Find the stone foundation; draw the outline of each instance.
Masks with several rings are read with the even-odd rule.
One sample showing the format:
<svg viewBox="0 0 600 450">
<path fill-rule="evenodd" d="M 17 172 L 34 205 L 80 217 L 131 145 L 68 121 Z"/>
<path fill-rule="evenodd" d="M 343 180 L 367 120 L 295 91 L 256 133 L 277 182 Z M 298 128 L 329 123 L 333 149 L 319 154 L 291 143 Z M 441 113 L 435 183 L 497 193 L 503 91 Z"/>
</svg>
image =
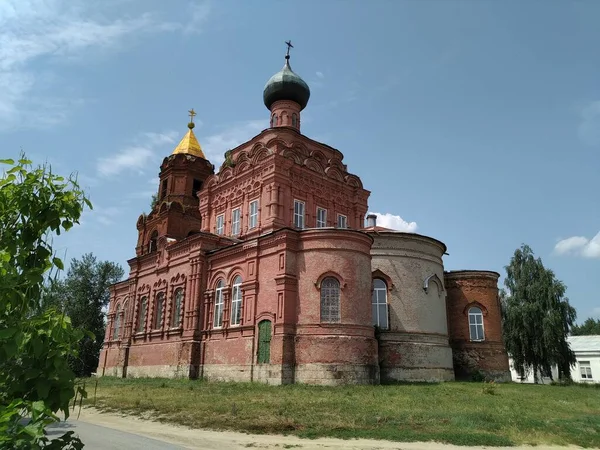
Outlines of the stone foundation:
<svg viewBox="0 0 600 450">
<path fill-rule="evenodd" d="M 483 375 L 486 380 L 501 382 L 511 382 L 511 376 L 508 364 L 508 359 L 503 344 L 499 343 L 484 343 L 454 343 L 453 359 L 455 374 L 457 379 L 470 381 L 479 374 Z"/>
<path fill-rule="evenodd" d="M 293 384 L 295 379 L 294 367 L 286 364 L 282 365 L 268 364 L 259 364 L 254 367 L 254 381 L 261 382 L 272 385 Z"/>
<path fill-rule="evenodd" d="M 379 336 L 379 351 L 381 378 L 381 382 L 408 381 L 433 382 L 454 380 L 452 352 L 446 336 L 434 334 L 412 333 L 382 332 Z"/>
<path fill-rule="evenodd" d="M 415 382 L 424 382 L 433 383 L 450 381 L 454 381 L 455 378 L 453 369 L 431 368 L 411 368 L 407 369 L 401 368 L 389 368 L 385 369 L 381 368 L 381 380 L 382 384 L 398 382 L 398 381 Z"/>
<path fill-rule="evenodd" d="M 210 381 L 227 381 L 248 382 L 252 381 L 252 365 L 248 365 L 242 364 L 238 365 L 230 364 L 205 364 L 200 367 L 200 377 Z"/>
<path fill-rule="evenodd" d="M 127 367 L 127 377 L 136 378 L 142 378 L 146 377 L 153 378 L 191 378 L 190 374 L 194 371 L 194 367 L 190 365 L 180 365 L 176 366 L 170 365 L 153 365 L 149 366 L 131 366 Z"/>
<path fill-rule="evenodd" d="M 295 382 L 300 383 L 318 385 L 333 385 L 356 384 L 379 384 L 379 367 L 374 365 L 338 364 L 303 364 L 297 366 L 295 372 Z"/>
</svg>

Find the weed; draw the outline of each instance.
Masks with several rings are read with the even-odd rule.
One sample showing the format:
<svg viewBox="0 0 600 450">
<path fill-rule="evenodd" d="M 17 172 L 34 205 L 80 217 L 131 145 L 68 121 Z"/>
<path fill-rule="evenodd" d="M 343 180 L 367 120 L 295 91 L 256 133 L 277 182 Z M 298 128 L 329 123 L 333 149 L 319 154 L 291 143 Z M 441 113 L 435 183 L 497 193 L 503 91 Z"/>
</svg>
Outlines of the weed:
<svg viewBox="0 0 600 450">
<path fill-rule="evenodd" d="M 484 394 L 495 395 L 496 393 L 496 385 L 494 381 L 493 380 L 489 382 L 484 382 L 482 391 Z"/>
</svg>

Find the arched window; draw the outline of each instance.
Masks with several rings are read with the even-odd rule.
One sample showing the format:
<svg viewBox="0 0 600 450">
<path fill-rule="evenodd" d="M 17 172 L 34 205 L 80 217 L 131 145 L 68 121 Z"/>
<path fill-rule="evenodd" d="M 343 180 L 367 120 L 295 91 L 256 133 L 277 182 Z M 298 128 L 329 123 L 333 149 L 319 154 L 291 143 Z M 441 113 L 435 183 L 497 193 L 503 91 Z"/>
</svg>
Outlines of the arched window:
<svg viewBox="0 0 600 450">
<path fill-rule="evenodd" d="M 126 325 L 129 319 L 129 303 L 128 298 L 126 298 L 123 304 L 123 324 Z"/>
<path fill-rule="evenodd" d="M 277 115 L 275 114 L 273 114 L 271 122 L 271 126 L 274 127 L 278 126 L 277 125 Z"/>
<path fill-rule="evenodd" d="M 137 331 L 139 332 L 143 332 L 145 328 L 145 323 L 147 314 L 148 306 L 147 297 L 145 296 L 140 299 L 140 303 L 139 314 Z"/>
<path fill-rule="evenodd" d="M 470 307 L 468 314 L 469 319 L 470 341 L 482 341 L 485 339 L 484 334 L 483 315 L 482 310 L 478 307 Z"/>
<path fill-rule="evenodd" d="M 148 251 L 149 253 L 153 252 L 157 250 L 157 243 L 158 233 L 156 230 L 151 233 L 149 242 L 148 247 Z"/>
<path fill-rule="evenodd" d="M 231 323 L 231 325 L 239 325 L 241 320 L 242 291 L 241 290 L 242 279 L 240 276 L 236 276 L 233 282 L 232 293 Z"/>
<path fill-rule="evenodd" d="M 119 336 L 120 329 L 121 323 L 121 307 L 122 306 L 118 305 L 116 311 L 113 324 L 113 340 L 117 340 Z"/>
<path fill-rule="evenodd" d="M 216 288 L 215 297 L 215 303 L 213 325 L 214 328 L 219 328 L 222 326 L 223 316 L 224 297 L 223 295 L 225 287 L 225 284 L 223 280 L 220 280 L 217 284 Z"/>
<path fill-rule="evenodd" d="M 292 116 L 292 125 L 293 127 L 297 127 L 297 118 L 298 120 L 297 114 L 293 113 Z"/>
<path fill-rule="evenodd" d="M 388 329 L 388 314 L 387 291 L 387 284 L 381 279 L 376 278 L 373 281 L 372 308 L 373 324 L 381 329 Z"/>
<path fill-rule="evenodd" d="M 156 295 L 155 303 L 154 316 L 153 329 L 159 329 L 162 327 L 163 317 L 164 298 L 165 296 L 164 292 L 161 292 Z"/>
<path fill-rule="evenodd" d="M 321 322 L 336 323 L 340 321 L 340 283 L 336 278 L 330 277 L 322 279 L 320 292 L 321 314 Z"/>
<path fill-rule="evenodd" d="M 183 288 L 179 288 L 175 290 L 173 300 L 173 304 L 171 318 L 171 327 L 175 328 L 180 326 L 181 312 L 182 305 L 183 299 Z"/>
</svg>

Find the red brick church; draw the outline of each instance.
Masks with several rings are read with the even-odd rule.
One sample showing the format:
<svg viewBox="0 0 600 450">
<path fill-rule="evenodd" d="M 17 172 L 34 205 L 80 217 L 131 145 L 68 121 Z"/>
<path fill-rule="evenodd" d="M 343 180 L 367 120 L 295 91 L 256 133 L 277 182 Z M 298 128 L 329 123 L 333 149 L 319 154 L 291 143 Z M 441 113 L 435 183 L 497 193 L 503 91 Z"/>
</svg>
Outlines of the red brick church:
<svg viewBox="0 0 600 450">
<path fill-rule="evenodd" d="M 263 99 L 270 114 L 264 131 L 225 154 L 225 160 L 217 172 L 205 155 L 193 131 L 193 117 L 181 142 L 161 163 L 157 202 L 150 213 L 139 216 L 136 256 L 128 261 L 131 270 L 128 279 L 112 286 L 105 340 L 97 374 L 129 377 L 156 376 L 268 382 L 273 384 L 298 383 L 329 384 L 387 382 L 397 380 L 434 381 L 471 377 L 476 371 L 496 380 L 510 380 L 508 360 L 502 341 L 497 281 L 500 274 L 487 271 L 444 271 L 443 258 L 447 247 L 435 238 L 378 227 L 373 216 L 367 216 L 369 195 L 358 176 L 348 171 L 340 151 L 301 134 L 301 113 L 308 104 L 311 89 L 289 66 L 289 46 L 284 65 L 265 85 Z"/>
</svg>

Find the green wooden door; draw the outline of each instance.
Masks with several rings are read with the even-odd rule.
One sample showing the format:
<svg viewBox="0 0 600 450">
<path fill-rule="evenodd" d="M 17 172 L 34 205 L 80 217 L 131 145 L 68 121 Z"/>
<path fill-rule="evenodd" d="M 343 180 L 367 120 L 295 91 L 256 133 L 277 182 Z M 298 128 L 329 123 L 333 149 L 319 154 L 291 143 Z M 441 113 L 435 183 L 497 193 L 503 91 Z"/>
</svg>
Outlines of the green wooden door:
<svg viewBox="0 0 600 450">
<path fill-rule="evenodd" d="M 270 364 L 270 353 L 271 331 L 271 322 L 267 320 L 263 321 L 259 322 L 258 327 L 259 332 L 258 341 L 258 364 Z"/>
</svg>

